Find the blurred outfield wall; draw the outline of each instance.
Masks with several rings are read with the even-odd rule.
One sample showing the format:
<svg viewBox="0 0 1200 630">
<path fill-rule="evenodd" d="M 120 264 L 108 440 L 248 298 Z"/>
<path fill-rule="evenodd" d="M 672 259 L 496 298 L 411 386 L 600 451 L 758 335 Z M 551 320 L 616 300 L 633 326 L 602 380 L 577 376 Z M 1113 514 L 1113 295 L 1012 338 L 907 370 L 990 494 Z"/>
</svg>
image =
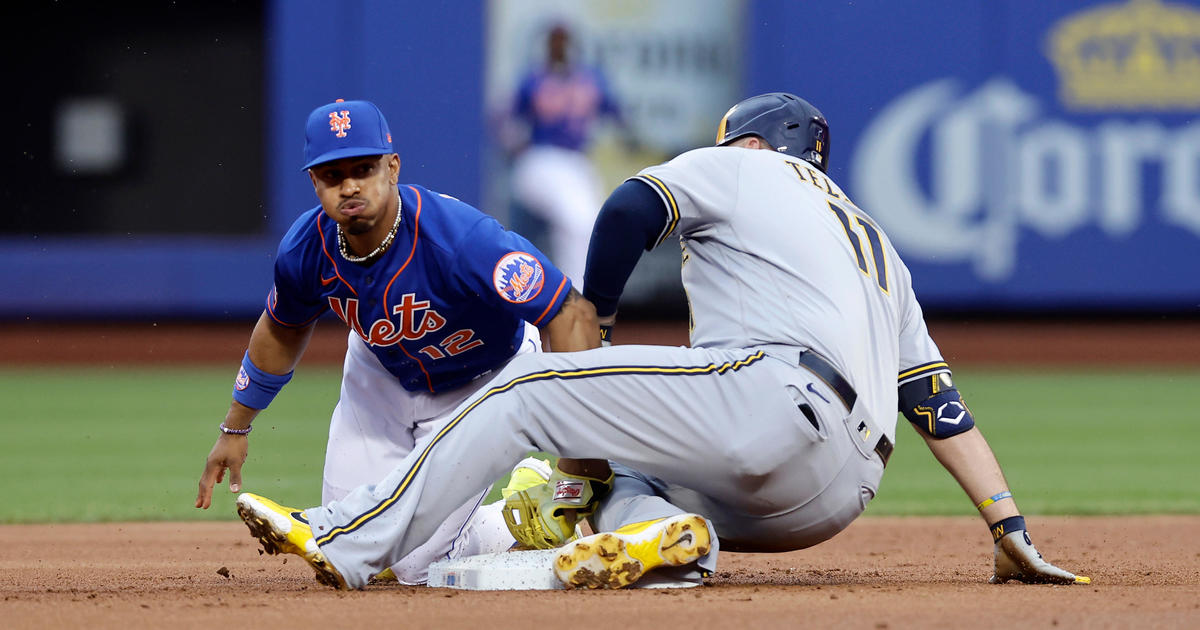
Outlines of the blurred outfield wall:
<svg viewBox="0 0 1200 630">
<path fill-rule="evenodd" d="M 686 148 L 709 144 L 723 104 L 760 91 L 787 90 L 807 98 L 823 110 L 832 125 L 832 175 L 884 226 L 910 265 L 926 310 L 1048 310 L 1065 308 L 1146 312 L 1196 312 L 1200 299 L 1200 6 L 1196 2 L 1025 0 L 1001 3 L 966 3 L 943 0 L 833 2 L 644 0 L 603 2 L 469 1 L 424 2 L 279 0 L 263 5 L 230 1 L 177 4 L 113 21 L 104 40 L 88 28 L 98 15 L 36 7 L 55 28 L 7 43 L 26 55 L 55 56 L 72 72 L 19 78 L 46 97 L 17 99 L 15 119 L 27 122 L 5 164 L 21 178 L 4 196 L 13 220 L 0 233 L 0 265 L 6 272 L 0 317 L 176 317 L 244 320 L 261 310 L 276 242 L 295 216 L 315 204 L 307 178 L 299 169 L 303 121 L 310 108 L 338 97 L 374 99 L 388 116 L 403 164 L 401 177 L 456 196 L 509 220 L 503 184 L 506 164 L 494 149 L 489 116 L 504 100 L 505 85 L 538 42 L 536 26 L 558 16 L 576 22 L 584 59 L 606 65 L 645 142 L 638 154 L 625 154 L 602 129 L 594 153 L 610 183 Z M 639 268 L 631 300 L 677 302 L 677 254 L 668 246 Z M 116 168 L 103 170 L 104 149 L 116 141 L 123 150 Z M 78 38 L 70 47 L 60 40 L 64 27 Z"/>
</svg>

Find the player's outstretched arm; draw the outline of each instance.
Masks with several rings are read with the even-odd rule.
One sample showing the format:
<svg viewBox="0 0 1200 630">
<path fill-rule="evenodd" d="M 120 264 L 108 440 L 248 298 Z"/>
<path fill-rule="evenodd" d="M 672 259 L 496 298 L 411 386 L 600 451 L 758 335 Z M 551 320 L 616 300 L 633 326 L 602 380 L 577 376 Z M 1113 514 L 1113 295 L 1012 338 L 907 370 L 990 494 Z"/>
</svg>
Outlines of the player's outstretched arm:
<svg viewBox="0 0 1200 630">
<path fill-rule="evenodd" d="M 607 329 L 603 344 L 608 346 L 620 296 L 643 251 L 653 247 L 666 224 L 666 215 L 662 199 L 646 184 L 632 179 L 620 185 L 604 203 L 598 214 L 590 241 L 584 283 L 585 296 L 579 296 L 573 289 L 559 313 L 542 331 L 550 333 L 550 339 L 543 343 L 555 351 L 571 351 L 591 349 L 601 345 L 601 325 Z M 576 516 L 590 514 L 596 503 L 611 487 L 612 472 L 606 460 L 559 458 L 550 483 L 541 488 L 515 494 L 507 498 L 505 512 L 510 531 L 517 540 L 527 546 L 546 548 L 562 545 L 573 532 Z M 589 489 L 584 506 L 563 494 L 571 503 L 557 501 L 557 486 L 562 481 Z"/>
<path fill-rule="evenodd" d="M 576 290 L 572 288 L 563 302 L 558 312 L 541 330 L 543 337 L 543 345 L 556 352 L 571 352 L 591 349 L 600 347 L 600 330 L 595 307 Z"/>
<path fill-rule="evenodd" d="M 611 486 L 612 473 L 606 460 L 598 459 L 579 460 L 560 458 L 548 482 L 507 496 L 503 514 L 510 533 L 524 547 L 546 549 L 561 546 L 572 536 L 578 519 L 593 512 L 599 499 Z M 600 330 L 595 307 L 572 287 L 555 317 L 542 327 L 543 345 L 556 352 L 568 352 L 590 350 L 601 346 Z M 568 497 L 560 497 L 558 489 L 562 484 L 577 490 Z"/>
<path fill-rule="evenodd" d="M 593 349 L 601 346 L 600 328 L 595 309 L 592 303 L 572 288 L 559 312 L 544 328 L 548 335 L 547 341 L 551 351 L 577 351 Z M 573 460 L 564 458 L 559 460 L 558 467 L 560 471 L 577 476 L 602 479 L 612 476 L 606 460 Z"/>
<path fill-rule="evenodd" d="M 1046 562 L 1032 543 L 995 455 L 977 426 L 966 431 L 941 440 L 919 430 L 927 445 L 938 460 L 956 480 L 980 511 L 980 515 L 989 526 L 993 535 L 995 570 L 990 582 L 1001 583 L 1012 580 L 1028 583 L 1049 583 L 1056 584 L 1091 583 L 1089 578 L 1075 575 Z"/>
<path fill-rule="evenodd" d="M 301 328 L 287 328 L 274 323 L 264 311 L 251 336 L 246 358 L 234 387 L 244 391 L 250 387 L 260 387 L 254 380 L 259 377 L 266 381 L 286 382 L 310 340 L 316 324 Z M 222 482 L 227 469 L 230 476 L 230 491 L 235 493 L 241 490 L 241 469 L 248 453 L 248 436 L 252 421 L 265 405 L 255 408 L 233 400 L 222 424 L 222 429 L 208 456 L 200 481 L 195 507 L 206 509 L 210 506 L 214 486 Z M 246 375 L 247 360 L 257 373 L 258 377 Z"/>
</svg>

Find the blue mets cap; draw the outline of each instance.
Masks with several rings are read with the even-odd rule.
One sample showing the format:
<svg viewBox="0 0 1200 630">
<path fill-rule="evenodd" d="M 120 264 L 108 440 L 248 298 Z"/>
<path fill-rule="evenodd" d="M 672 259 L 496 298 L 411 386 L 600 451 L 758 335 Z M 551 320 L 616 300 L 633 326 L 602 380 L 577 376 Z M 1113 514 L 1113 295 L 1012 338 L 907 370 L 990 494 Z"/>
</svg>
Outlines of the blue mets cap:
<svg viewBox="0 0 1200 630">
<path fill-rule="evenodd" d="M 373 103 L 366 101 L 338 101 L 324 105 L 313 110 L 307 119 L 304 155 L 305 163 L 303 170 L 322 163 L 344 158 L 394 153 L 390 131 L 382 113 Z"/>
</svg>

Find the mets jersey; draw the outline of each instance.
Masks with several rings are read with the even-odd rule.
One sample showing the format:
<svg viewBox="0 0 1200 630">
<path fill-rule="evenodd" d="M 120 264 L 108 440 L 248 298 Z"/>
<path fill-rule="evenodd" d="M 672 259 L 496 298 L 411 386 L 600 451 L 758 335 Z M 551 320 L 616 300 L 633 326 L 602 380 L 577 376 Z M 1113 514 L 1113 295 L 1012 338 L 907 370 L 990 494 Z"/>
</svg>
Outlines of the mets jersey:
<svg viewBox="0 0 1200 630">
<path fill-rule="evenodd" d="M 590 127 L 601 114 L 620 115 L 617 103 L 601 73 L 593 68 L 575 68 L 566 73 L 554 72 L 543 70 L 532 73 L 523 80 L 516 95 L 515 114 L 529 121 L 532 144 L 557 146 L 576 151 L 582 150 L 588 142 Z"/>
<path fill-rule="evenodd" d="M 689 300 L 692 347 L 733 348 L 772 347 L 812 349 L 832 361 L 858 392 L 859 399 L 888 435 L 895 439 L 898 376 L 904 381 L 948 369 L 927 331 L 908 271 L 880 227 L 826 175 L 805 162 L 778 152 L 730 147 L 710 147 L 690 151 L 665 164 L 644 169 L 635 178 L 651 186 L 661 196 L 669 216 L 658 242 L 678 234 L 683 250 L 682 281 Z"/>
<path fill-rule="evenodd" d="M 513 356 L 522 342 L 525 320 L 540 327 L 554 317 L 571 287 L 570 281 L 524 238 L 503 228 L 497 221 L 464 202 L 414 185 L 399 185 L 401 220 L 393 243 L 379 259 L 367 265 L 352 263 L 340 255 L 336 223 L 318 206 L 300 215 L 280 243 L 274 271 L 274 285 L 265 304 L 272 321 L 287 327 L 304 327 L 331 309 L 362 341 L 406 390 L 440 392 L 455 388 L 497 367 Z"/>
</svg>

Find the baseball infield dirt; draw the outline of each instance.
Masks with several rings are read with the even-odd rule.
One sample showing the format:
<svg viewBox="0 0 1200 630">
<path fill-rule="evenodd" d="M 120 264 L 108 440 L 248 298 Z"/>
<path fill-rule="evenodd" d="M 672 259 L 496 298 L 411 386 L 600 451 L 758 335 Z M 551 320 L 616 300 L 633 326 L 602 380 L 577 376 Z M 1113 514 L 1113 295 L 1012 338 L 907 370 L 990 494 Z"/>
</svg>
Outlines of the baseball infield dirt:
<svg viewBox="0 0 1200 630">
<path fill-rule="evenodd" d="M 814 549 L 782 554 L 723 554 L 720 571 L 700 589 L 602 592 L 470 592 L 384 584 L 347 594 L 318 585 L 300 558 L 263 556 L 240 522 L 25 525 L 0 527 L 0 628 L 112 627 L 291 627 L 346 628 L 374 626 L 552 629 L 581 627 L 662 628 L 952 628 L 1077 627 L 1100 628 L 1200 628 L 1200 516 L 1094 517 L 1029 517 L 1036 542 L 1052 563 L 1094 578 L 1090 586 L 989 585 L 992 546 L 984 524 L 973 518 L 873 518 L 868 515 L 843 533 Z M 1200 323 L 955 324 L 935 322 L 930 326 L 948 360 L 987 363 L 1200 365 Z M 72 362 L 101 364 L 215 362 L 235 364 L 251 326 L 125 324 L 68 327 L 12 322 L 0 328 L 5 364 Z M 684 344 L 687 335 L 677 324 L 622 328 L 618 342 Z M 338 362 L 345 346 L 345 329 L 323 326 L 304 361 Z"/>
<path fill-rule="evenodd" d="M 985 525 L 971 518 L 864 518 L 827 543 L 808 550 L 781 554 L 723 554 L 721 570 L 702 588 L 678 590 L 473 592 L 383 584 L 348 594 L 316 584 L 307 565 L 296 556 L 261 556 L 242 523 L 161 523 L 0 526 L 0 625 L 7 628 L 112 627 L 364 628 L 379 627 L 520 629 L 590 627 L 639 628 L 965 628 L 1196 628 L 1200 620 L 1200 517 L 1158 516 L 1109 518 L 1030 518 L 1036 541 L 1054 562 L 1094 578 L 1089 586 L 989 585 L 991 544 Z"/>
</svg>

